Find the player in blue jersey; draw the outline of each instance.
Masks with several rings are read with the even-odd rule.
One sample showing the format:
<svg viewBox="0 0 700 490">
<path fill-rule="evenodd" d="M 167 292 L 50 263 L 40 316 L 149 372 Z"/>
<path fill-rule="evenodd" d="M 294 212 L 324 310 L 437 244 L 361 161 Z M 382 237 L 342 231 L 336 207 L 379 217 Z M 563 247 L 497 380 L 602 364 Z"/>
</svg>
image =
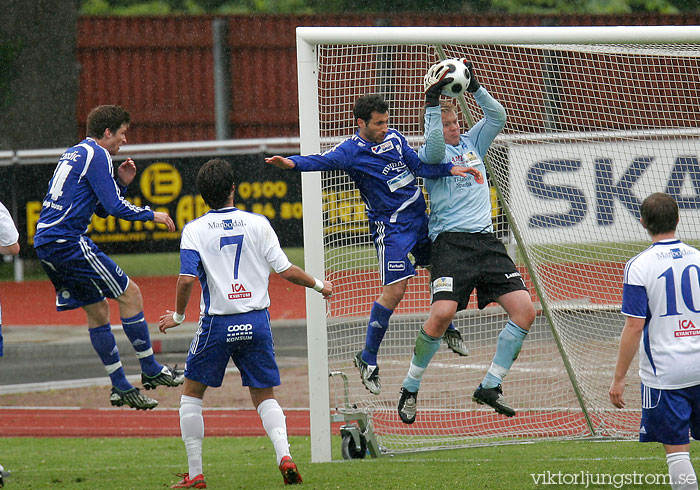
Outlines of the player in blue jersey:
<svg viewBox="0 0 700 490">
<path fill-rule="evenodd" d="M 198 278 L 202 287 L 199 327 L 191 345 L 186 363 L 185 380 L 180 410 L 181 435 L 186 448 L 189 470 L 172 488 L 206 488 L 202 467 L 202 446 L 204 431 L 202 411 L 203 397 L 208 386 L 221 387 L 228 361 L 232 359 L 240 372 L 243 385 L 248 386 L 252 401 L 276 452 L 277 462 L 285 484 L 302 483 L 302 479 L 290 454 L 284 414 L 274 395 L 274 386 L 280 386 L 280 375 L 275 359 L 268 307 L 270 303 L 268 291 L 270 268 L 287 281 L 314 289 L 327 298 L 332 294 L 332 283 L 315 278 L 290 262 L 280 247 L 278 238 L 265 216 L 242 211 L 234 207 L 234 179 L 232 166 L 224 160 L 214 159 L 204 164 L 198 172 L 196 183 L 202 198 L 213 210 L 187 224 L 183 229 L 181 244 L 181 267 L 176 290 L 175 311 L 167 310 L 160 320 L 159 328 L 163 332 L 182 323 L 194 283 Z"/>
<path fill-rule="evenodd" d="M 91 343 L 103 363 L 112 383 L 110 402 L 116 406 L 126 405 L 138 409 L 152 409 L 157 405 L 157 401 L 143 394 L 129 383 L 123 370 L 114 336 L 111 330 L 107 298 L 115 299 L 118 304 L 124 332 L 135 349 L 142 371 L 142 384 L 148 390 L 160 385 L 175 386 L 182 384 L 184 380 L 183 372 L 158 363 L 155 359 L 143 310 L 143 302 L 140 289 L 126 274 L 85 235 L 94 213 L 104 218 L 110 215 L 129 221 L 152 221 L 165 225 L 169 231 L 175 231 L 174 223 L 167 213 L 136 206 L 125 200 L 123 196 L 136 174 L 136 166 L 130 158 L 118 166 L 116 180 L 113 173 L 112 158 L 126 142 L 126 132 L 130 123 L 129 113 L 119 106 L 105 105 L 93 109 L 87 117 L 87 138 L 64 152 L 58 162 L 41 210 L 34 239 L 34 247 L 44 269 L 56 289 L 56 306 L 58 311 L 81 308 L 86 312 Z"/>
<path fill-rule="evenodd" d="M 18 242 L 19 234 L 17 230 L 10 214 L 6 207 L 0 202 L 0 255 L 16 255 L 20 252 L 20 247 Z M 1 330 L 2 324 L 1 308 L 0 311 L 0 358 L 3 354 L 3 339 Z M 0 482 L 2 481 L 2 477 L 0 474 Z"/>
<path fill-rule="evenodd" d="M 266 162 L 281 168 L 301 171 L 342 170 L 354 181 L 366 206 L 370 230 L 377 252 L 382 292 L 372 306 L 368 323 L 364 349 L 355 355 L 354 362 L 359 370 L 363 384 L 372 394 L 379 394 L 381 389 L 377 356 L 382 341 L 389 326 L 390 317 L 404 296 L 408 282 L 417 272 L 407 254 L 412 253 L 416 265 L 425 266 L 430 263 L 430 245 L 427 234 L 426 202 L 415 177 L 465 176 L 478 171 L 450 163 L 431 165 L 423 164 L 401 133 L 388 127 L 389 105 L 380 94 L 361 96 L 355 103 L 353 114 L 359 128 L 356 134 L 322 154 L 285 158 L 280 156 L 266 157 Z M 458 331 L 453 326 L 446 340 L 450 348 L 461 355 L 468 355 Z"/>
<path fill-rule="evenodd" d="M 402 385 L 398 408 L 401 420 L 408 424 L 415 422 L 418 390 L 424 372 L 439 346 L 440 340 L 458 310 L 466 309 L 472 291 L 476 288 L 479 309 L 494 301 L 503 307 L 510 318 L 498 338 L 495 357 L 485 377 L 472 397 L 475 402 L 489 405 L 506 416 L 513 416 L 516 412 L 503 400 L 501 383 L 520 351 L 524 339 L 534 321 L 535 311 L 523 280 L 501 241 L 493 233 L 489 185 L 485 178 L 477 179 L 472 175 L 461 178 L 425 179 L 425 185 L 431 200 L 429 235 L 432 242 L 431 255 L 432 259 L 431 278 L 432 305 L 429 317 L 418 334 L 411 364 Z M 472 94 L 484 113 L 484 117 L 465 133 L 461 133 L 455 106 L 447 101 L 439 102 L 440 82 L 450 79 L 446 70 L 438 65 L 431 67 L 425 76 L 426 102 L 424 119 L 425 143 L 418 152 L 422 160 L 433 159 L 435 154 L 442 154 L 442 161 L 474 167 L 485 177 L 484 157 L 491 143 L 505 125 L 506 115 L 504 108 L 478 82 L 473 72 L 472 65 L 464 60 L 469 68 L 471 77 L 467 92 Z M 454 260 L 464 256 L 468 260 Z"/>
<path fill-rule="evenodd" d="M 621 409 L 626 407 L 624 395 L 626 374 L 639 348 L 639 372 L 641 379 L 642 415 L 639 433 L 639 442 L 661 442 L 665 449 L 672 489 L 698 489 L 696 475 L 689 456 L 689 432 L 695 440 L 700 439 L 700 309 L 700 297 L 695 297 L 700 290 L 700 252 L 676 238 L 676 230 L 679 219 L 678 206 L 672 197 L 664 193 L 652 193 L 642 203 L 640 209 L 640 221 L 651 237 L 653 245 L 627 262 L 624 271 L 622 303 L 622 314 L 626 316 L 613 379 L 609 392 L 611 403 Z"/>
</svg>

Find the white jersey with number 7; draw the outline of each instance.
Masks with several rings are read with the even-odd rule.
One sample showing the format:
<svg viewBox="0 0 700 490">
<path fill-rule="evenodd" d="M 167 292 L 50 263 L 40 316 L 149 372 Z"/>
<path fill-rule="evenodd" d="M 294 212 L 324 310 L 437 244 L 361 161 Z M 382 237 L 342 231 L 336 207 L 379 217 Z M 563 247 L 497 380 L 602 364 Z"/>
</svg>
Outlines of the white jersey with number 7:
<svg viewBox="0 0 700 490">
<path fill-rule="evenodd" d="M 211 211 L 185 225 L 183 229 L 180 248 L 181 262 L 180 274 L 198 277 L 202 288 L 200 315 L 229 315 L 267 308 L 271 304 L 268 292 L 270 268 L 279 273 L 285 271 L 292 265 L 280 247 L 277 235 L 266 217 L 232 207 Z"/>
</svg>

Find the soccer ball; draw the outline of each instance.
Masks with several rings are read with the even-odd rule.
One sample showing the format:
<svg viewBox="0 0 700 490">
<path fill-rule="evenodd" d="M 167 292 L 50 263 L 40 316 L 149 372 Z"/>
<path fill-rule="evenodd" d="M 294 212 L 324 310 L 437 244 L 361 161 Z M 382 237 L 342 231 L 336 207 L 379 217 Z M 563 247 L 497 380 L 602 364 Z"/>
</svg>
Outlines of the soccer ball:
<svg viewBox="0 0 700 490">
<path fill-rule="evenodd" d="M 444 86 L 441 91 L 442 95 L 450 97 L 458 97 L 464 93 L 470 82 L 470 74 L 468 69 L 464 63 L 459 59 L 446 59 L 439 63 L 439 65 L 448 66 L 449 70 L 445 76 L 445 78 L 450 77 L 454 79 L 452 82 Z"/>
</svg>

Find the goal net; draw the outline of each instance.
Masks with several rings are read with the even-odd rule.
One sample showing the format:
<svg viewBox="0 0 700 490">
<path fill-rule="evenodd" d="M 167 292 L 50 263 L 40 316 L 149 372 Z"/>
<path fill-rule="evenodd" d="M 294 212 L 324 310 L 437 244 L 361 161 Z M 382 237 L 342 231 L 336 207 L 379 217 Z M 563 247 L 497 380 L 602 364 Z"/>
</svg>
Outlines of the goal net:
<svg viewBox="0 0 700 490">
<path fill-rule="evenodd" d="M 647 247 L 650 240 L 639 223 L 639 204 L 651 192 L 664 191 L 675 197 L 681 209 L 679 237 L 692 244 L 700 243 L 700 163 L 700 104 L 700 29 L 690 27 L 567 28 L 298 28 L 300 111 L 303 153 L 327 150 L 356 131 L 351 109 L 358 96 L 381 92 L 390 103 L 390 125 L 407 136 L 416 149 L 422 143 L 418 113 L 423 104 L 423 76 L 429 66 L 443 58 L 463 57 L 473 62 L 477 79 L 507 110 L 507 124 L 489 151 L 487 164 L 492 195 L 494 225 L 525 279 L 539 314 L 503 386 L 505 397 L 518 413 L 509 419 L 471 402 L 471 395 L 489 368 L 506 315 L 496 303 L 478 311 L 474 297 L 454 321 L 470 349 L 469 357 L 458 357 L 443 344 L 427 369 L 420 388 L 416 423 L 404 426 L 396 413 L 400 387 L 410 363 L 416 335 L 430 311 L 428 272 L 419 269 L 392 320 L 379 354 L 382 394 L 372 395 L 363 386 L 351 359 L 363 347 L 370 308 L 381 292 L 376 255 L 369 233 L 364 207 L 355 186 L 345 174 L 334 172 L 303 176 L 306 266 L 333 281 L 336 293 L 326 302 L 307 297 L 310 370 L 326 369 L 325 373 L 310 372 L 313 443 L 325 447 L 327 432 L 314 439 L 329 422 L 328 413 L 358 409 L 367 414 L 376 439 L 384 450 L 394 452 L 519 441 L 529 439 L 637 435 L 641 406 L 636 358 L 628 372 L 627 410 L 614 409 L 607 398 L 624 318 L 620 311 L 624 262 Z M 483 116 L 469 93 L 461 102 L 460 121 L 464 129 Z"/>
</svg>

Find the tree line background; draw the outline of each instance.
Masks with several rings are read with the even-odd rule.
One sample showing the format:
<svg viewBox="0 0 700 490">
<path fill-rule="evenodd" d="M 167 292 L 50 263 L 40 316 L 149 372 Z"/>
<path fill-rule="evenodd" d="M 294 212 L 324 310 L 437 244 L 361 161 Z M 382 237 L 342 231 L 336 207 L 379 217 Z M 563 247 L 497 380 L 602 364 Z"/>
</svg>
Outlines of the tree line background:
<svg viewBox="0 0 700 490">
<path fill-rule="evenodd" d="M 500 12 L 514 14 L 582 13 L 593 14 L 613 14 L 650 12 L 666 14 L 675 14 L 700 10 L 700 5 L 697 0 L 433 0 L 387 0 L 380 2 L 373 0 L 154 0 L 150 1 L 136 0 L 81 0 L 80 13 L 84 15 L 144 15 L 197 14 L 288 13 L 303 14 L 358 12 Z"/>
</svg>

